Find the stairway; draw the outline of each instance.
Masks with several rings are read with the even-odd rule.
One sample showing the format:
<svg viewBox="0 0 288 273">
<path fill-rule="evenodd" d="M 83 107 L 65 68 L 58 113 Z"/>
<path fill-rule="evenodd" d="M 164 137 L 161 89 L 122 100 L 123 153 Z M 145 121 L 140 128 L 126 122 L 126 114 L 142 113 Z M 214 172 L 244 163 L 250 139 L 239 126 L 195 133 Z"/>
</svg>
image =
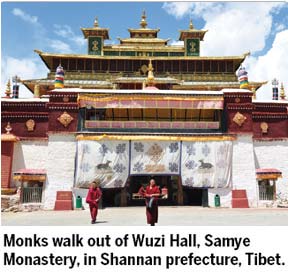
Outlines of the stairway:
<svg viewBox="0 0 288 273">
<path fill-rule="evenodd" d="M 54 210 L 73 210 L 72 199 L 73 201 L 72 191 L 57 191 L 57 193 Z"/>
<path fill-rule="evenodd" d="M 247 197 L 246 190 L 232 190 L 232 208 L 249 208 L 249 205 Z"/>
</svg>

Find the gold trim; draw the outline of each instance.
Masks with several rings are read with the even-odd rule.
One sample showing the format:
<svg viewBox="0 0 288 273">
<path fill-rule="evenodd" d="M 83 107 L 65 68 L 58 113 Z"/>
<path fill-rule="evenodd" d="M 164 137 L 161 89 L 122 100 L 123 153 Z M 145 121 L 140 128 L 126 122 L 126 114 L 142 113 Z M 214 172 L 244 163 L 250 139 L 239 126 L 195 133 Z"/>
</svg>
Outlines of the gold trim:
<svg viewBox="0 0 288 273">
<path fill-rule="evenodd" d="M 17 189 L 18 188 L 1 188 L 1 195 L 11 195 L 16 193 Z"/>
<path fill-rule="evenodd" d="M 46 180 L 46 175 L 35 175 L 23 174 L 19 174 L 17 175 L 13 175 L 13 179 L 20 182 L 34 181 L 45 182 Z"/>
<path fill-rule="evenodd" d="M 257 173 L 256 178 L 260 180 L 265 179 L 275 179 L 282 178 L 282 175 L 280 174 L 258 174 Z"/>
<path fill-rule="evenodd" d="M 128 30 L 131 34 L 131 32 L 134 33 L 155 33 L 155 34 L 159 32 L 160 31 L 159 27 L 158 29 L 156 29 L 144 28 L 146 29 L 142 28 L 138 29 L 128 28 Z"/>
<path fill-rule="evenodd" d="M 78 97 L 77 101 L 83 100 L 87 100 L 97 102 L 104 102 L 112 100 L 126 100 L 128 99 L 132 101 L 138 100 L 161 101 L 165 100 L 184 101 L 199 101 L 203 100 L 222 101 L 224 100 L 223 96 L 208 96 L 190 97 L 164 96 L 166 95 L 160 96 L 152 96 L 148 94 L 146 96 L 140 95 L 139 96 L 126 94 L 127 95 L 117 95 L 117 96 L 108 94 L 110 95 L 104 97 L 100 97 L 91 95 L 85 95 L 79 94 Z"/>
<path fill-rule="evenodd" d="M 236 136 L 151 136 L 143 135 L 145 136 L 137 135 L 134 136 L 130 135 L 131 136 L 125 135 L 124 136 L 118 135 L 107 135 L 89 136 L 85 135 L 81 134 L 83 135 L 79 135 L 75 138 L 79 141 L 86 140 L 94 140 L 98 141 L 105 140 L 127 140 L 125 141 L 132 140 L 136 140 L 157 141 L 229 141 L 227 140 L 232 141 L 236 140 Z"/>
<path fill-rule="evenodd" d="M 116 57 L 119 59 L 128 59 L 129 57 L 133 59 L 146 59 L 147 61 L 147 57 L 144 58 L 139 56 L 99 56 L 95 55 L 79 54 L 68 54 L 54 53 L 42 52 L 37 50 L 33 50 L 37 53 L 42 57 L 60 57 L 67 58 L 71 57 L 82 58 L 93 58 L 98 59 L 96 58 L 103 59 L 115 59 Z M 176 57 L 178 56 L 173 56 L 169 57 L 169 60 L 173 60 L 173 59 L 177 60 L 181 59 L 186 60 L 242 60 L 245 58 L 245 54 L 240 56 L 223 56 L 225 57 L 216 56 L 212 57 L 208 56 L 182 56 Z M 152 62 L 154 57 L 156 59 L 154 60 L 159 60 L 164 59 L 162 60 L 167 60 L 167 56 L 161 56 L 157 57 L 153 56 L 152 60 Z"/>
</svg>

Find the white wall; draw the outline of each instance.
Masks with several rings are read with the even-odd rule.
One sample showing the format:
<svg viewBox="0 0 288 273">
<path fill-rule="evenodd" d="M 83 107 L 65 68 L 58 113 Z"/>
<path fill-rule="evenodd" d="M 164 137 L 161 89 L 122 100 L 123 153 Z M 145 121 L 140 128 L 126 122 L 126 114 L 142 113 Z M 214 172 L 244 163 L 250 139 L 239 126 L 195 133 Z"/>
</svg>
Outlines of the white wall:
<svg viewBox="0 0 288 273">
<path fill-rule="evenodd" d="M 75 136 L 71 134 L 50 134 L 49 137 L 48 148 L 47 173 L 47 180 L 44 191 L 44 209 L 53 209 L 55 204 L 56 196 L 56 191 L 72 191 L 73 186 L 74 182 L 74 170 L 76 151 L 76 143 Z"/>
<path fill-rule="evenodd" d="M 238 135 L 237 140 L 233 142 L 233 163 L 232 174 L 232 189 L 246 189 L 249 205 L 249 207 L 258 207 L 258 188 L 256 179 L 256 175 L 254 157 L 254 153 L 252 135 Z"/>
<path fill-rule="evenodd" d="M 281 198 L 288 198 L 288 140 L 281 141 L 254 141 L 254 148 L 255 156 L 256 168 L 276 168 L 282 172 L 282 178 L 279 178 L 276 182 L 276 188 L 277 194 L 279 194 Z"/>
<path fill-rule="evenodd" d="M 18 170 L 23 168 L 30 169 L 46 169 L 46 167 L 48 152 L 47 154 L 48 148 L 48 141 L 20 141 L 14 143 L 13 163 L 12 166 L 12 173 Z M 15 186 L 16 183 L 15 183 L 12 178 L 11 186 Z"/>
<path fill-rule="evenodd" d="M 209 207 L 215 207 L 215 204 L 214 199 L 216 194 L 217 194 L 221 197 L 220 198 L 221 207 L 226 207 L 231 208 L 232 206 L 231 197 L 232 199 L 232 189 L 230 188 L 220 188 L 218 189 L 208 189 L 208 197 Z"/>
</svg>

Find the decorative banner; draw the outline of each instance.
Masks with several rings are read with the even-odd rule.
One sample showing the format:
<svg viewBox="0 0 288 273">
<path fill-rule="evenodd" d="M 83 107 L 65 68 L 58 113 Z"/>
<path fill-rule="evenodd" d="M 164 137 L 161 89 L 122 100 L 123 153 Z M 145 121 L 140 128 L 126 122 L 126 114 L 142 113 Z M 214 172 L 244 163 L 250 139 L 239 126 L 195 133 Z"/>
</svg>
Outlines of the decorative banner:
<svg viewBox="0 0 288 273">
<path fill-rule="evenodd" d="M 175 142 L 165 141 L 161 142 L 147 141 L 131 141 L 131 165 L 130 174 L 167 174 L 172 175 L 179 174 L 180 168 L 180 142 Z"/>
<path fill-rule="evenodd" d="M 54 85 L 55 88 L 58 89 L 64 88 L 64 74 L 65 74 L 62 66 L 60 65 L 59 65 L 56 70 Z"/>
<path fill-rule="evenodd" d="M 94 36 L 90 36 L 89 38 L 88 36 L 88 54 L 91 55 L 101 55 L 102 53 L 102 42 L 103 42 L 101 37 Z"/>
<path fill-rule="evenodd" d="M 232 141 L 191 142 L 186 142 L 182 141 L 182 154 L 181 167 L 182 183 L 184 186 L 195 187 L 224 188 L 230 186 L 232 170 Z"/>
<path fill-rule="evenodd" d="M 244 67 L 241 66 L 238 71 L 238 75 L 237 73 L 239 84 L 240 82 L 240 89 L 249 89 L 248 74 Z"/>
<path fill-rule="evenodd" d="M 104 188 L 115 188 L 124 187 L 125 184 L 128 177 L 129 165 L 129 141 L 86 141 L 78 141 L 77 166 L 76 183 L 76 187 L 82 187 L 87 188 L 94 179 L 100 179 L 101 183 L 100 186 Z"/>
<path fill-rule="evenodd" d="M 200 42 L 199 38 L 193 39 L 186 39 L 186 52 L 187 56 L 199 56 L 200 52 Z"/>
<path fill-rule="evenodd" d="M 192 96 L 183 98 L 175 96 L 159 96 L 155 95 L 151 96 L 150 94 L 143 95 L 131 94 L 128 99 L 126 95 L 121 94 L 117 95 L 116 94 L 100 95 L 93 95 L 79 94 L 77 100 L 80 108 L 87 107 L 99 108 L 104 109 L 113 108 L 136 109 L 156 108 L 159 109 L 223 109 L 224 101 L 223 96 L 217 96 L 213 95 L 203 94 L 203 96 L 192 97 Z"/>
</svg>

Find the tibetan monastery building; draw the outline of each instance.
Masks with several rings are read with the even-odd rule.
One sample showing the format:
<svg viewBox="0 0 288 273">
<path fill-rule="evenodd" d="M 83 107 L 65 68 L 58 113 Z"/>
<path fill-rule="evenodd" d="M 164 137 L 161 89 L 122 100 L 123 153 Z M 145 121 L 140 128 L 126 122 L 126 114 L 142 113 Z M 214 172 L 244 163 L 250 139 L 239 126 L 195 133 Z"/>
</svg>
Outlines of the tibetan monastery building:
<svg viewBox="0 0 288 273">
<path fill-rule="evenodd" d="M 219 204 L 223 207 L 256 207 L 288 197 L 288 105 L 283 88 L 278 101 L 278 87 L 274 87 L 274 101 L 256 101 L 256 92 L 265 82 L 248 82 L 247 73 L 240 67 L 248 54 L 238 56 L 210 57 L 200 56 L 201 43 L 207 31 L 195 29 L 191 21 L 188 29 L 180 31 L 179 40 L 184 42 L 184 46 L 169 45 L 169 39 L 158 38 L 159 30 L 148 28 L 145 13 L 143 13 L 139 28 L 129 29 L 130 38 L 119 38 L 119 44 L 107 44 L 109 29 L 100 27 L 96 18 L 93 28 L 81 28 L 88 47 L 87 54 L 63 54 L 35 51 L 49 70 L 47 78 L 20 81 L 35 95 L 30 99 L 17 98 L 17 86 L 13 86 L 13 99 L 7 84 L 6 97 L 2 99 L 2 122 L 1 129 L 2 161 L 1 186 L 2 194 L 12 194 L 21 186 L 21 203 L 38 202 L 46 209 L 54 209 L 57 192 L 71 192 L 74 197 L 85 196 L 90 182 L 97 178 L 103 191 L 103 206 L 125 206 L 144 205 L 138 193 L 140 187 L 148 182 L 149 178 L 154 177 L 158 185 L 165 190 L 164 198 L 160 200 L 160 205 L 185 205 L 214 206 Z M 238 73 L 240 84 L 235 73 L 239 70 L 242 74 Z"/>
</svg>

